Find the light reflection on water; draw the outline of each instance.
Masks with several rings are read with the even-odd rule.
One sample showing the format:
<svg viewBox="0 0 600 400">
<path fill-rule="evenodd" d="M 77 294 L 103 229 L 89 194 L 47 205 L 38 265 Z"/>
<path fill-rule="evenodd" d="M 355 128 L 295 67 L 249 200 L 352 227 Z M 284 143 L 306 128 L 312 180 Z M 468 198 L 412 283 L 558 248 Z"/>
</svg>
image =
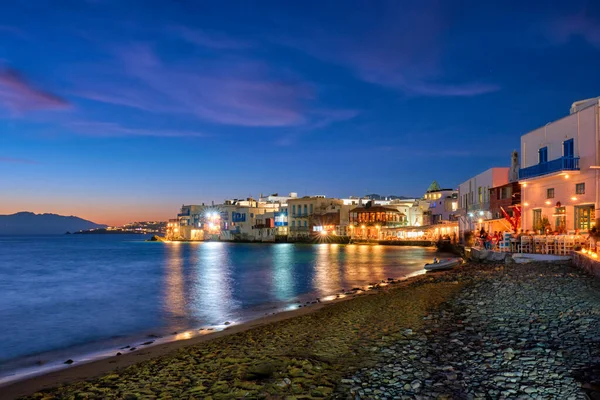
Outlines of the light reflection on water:
<svg viewBox="0 0 600 400">
<path fill-rule="evenodd" d="M 272 256 L 272 271 L 272 283 L 273 293 L 276 299 L 280 301 L 286 301 L 294 297 L 294 284 L 293 279 L 294 257 L 294 245 L 285 243 L 275 246 L 271 246 Z"/>
<path fill-rule="evenodd" d="M 144 243 L 139 236 L 85 235 L 23 238 L 0 237 L 0 371 L 17 358 L 32 363 L 41 359 L 48 359 L 62 351 L 61 357 L 74 351 L 88 351 L 106 348 L 107 343 L 120 345 L 132 343 L 133 338 L 142 338 L 149 334 L 162 335 L 210 325 L 222 325 L 226 321 L 237 322 L 289 308 L 290 304 L 321 298 L 392 277 L 401 277 L 422 269 L 425 263 L 442 256 L 427 248 L 324 244 L 311 245 L 301 244 L 236 244 L 215 242 L 195 243 Z"/>
<path fill-rule="evenodd" d="M 164 298 L 165 312 L 169 314 L 173 318 L 183 318 L 186 314 L 184 291 L 183 262 L 181 255 L 181 245 L 175 245 L 173 246 L 168 246 L 165 250 L 166 257 L 165 261 Z"/>
</svg>

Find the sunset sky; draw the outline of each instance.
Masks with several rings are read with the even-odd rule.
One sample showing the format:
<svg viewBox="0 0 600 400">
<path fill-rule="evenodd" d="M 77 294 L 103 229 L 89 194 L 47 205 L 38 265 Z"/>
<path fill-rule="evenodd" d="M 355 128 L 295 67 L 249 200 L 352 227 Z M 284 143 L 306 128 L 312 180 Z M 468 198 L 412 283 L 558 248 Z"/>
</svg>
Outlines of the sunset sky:
<svg viewBox="0 0 600 400">
<path fill-rule="evenodd" d="M 0 214 L 24 211 L 61 213 L 109 224 L 174 217 L 181 205 L 274 193 L 322 194 L 337 197 L 372 193 L 420 196 L 434 178 L 444 187 L 453 187 L 491 166 L 507 166 L 522 134 L 568 114 L 571 102 L 600 95 L 600 1 L 577 2 L 349 1 L 111 1 L 29 1 L 3 3 L 0 15 Z"/>
</svg>

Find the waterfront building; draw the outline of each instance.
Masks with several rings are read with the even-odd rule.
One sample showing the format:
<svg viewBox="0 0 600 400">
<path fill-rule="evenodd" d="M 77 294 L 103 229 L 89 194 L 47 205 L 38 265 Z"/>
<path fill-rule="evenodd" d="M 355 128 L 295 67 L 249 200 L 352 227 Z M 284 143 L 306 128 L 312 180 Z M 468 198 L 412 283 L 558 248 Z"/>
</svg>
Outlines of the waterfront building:
<svg viewBox="0 0 600 400">
<path fill-rule="evenodd" d="M 317 195 L 315 196 L 305 196 L 301 198 L 297 198 L 289 199 L 287 204 L 288 214 L 288 237 L 291 241 L 300 240 L 307 240 L 314 236 L 332 234 L 330 235 L 347 236 L 346 228 L 348 223 L 348 211 L 352 206 L 344 204 L 342 200 L 334 198 L 328 198 L 323 195 Z"/>
<path fill-rule="evenodd" d="M 435 180 L 434 180 L 427 190 L 423 197 L 428 204 L 428 209 L 424 212 L 423 219 L 423 225 L 439 224 L 449 221 L 457 221 L 457 216 L 456 215 L 458 208 L 458 190 L 452 189 L 442 189 Z"/>
<path fill-rule="evenodd" d="M 234 199 L 232 200 L 226 200 L 223 204 L 218 206 L 221 216 L 221 222 L 219 235 L 218 239 L 226 241 L 275 241 L 279 233 L 283 233 L 281 229 L 286 230 L 287 216 L 285 212 L 285 206 L 278 201 L 286 201 L 283 199 L 267 201 L 255 200 L 250 197 L 245 200 Z M 279 217 L 280 226 L 275 227 L 275 216 Z"/>
<path fill-rule="evenodd" d="M 600 166 L 599 111 L 600 97 L 573 103 L 569 115 L 527 133 L 521 137 L 521 158 L 519 176 L 521 187 L 522 214 L 521 225 L 523 230 L 536 231 L 586 231 L 599 224 L 599 170 Z"/>
<path fill-rule="evenodd" d="M 486 226 L 485 221 L 492 219 L 492 214 L 490 208 L 490 189 L 508 184 L 509 171 L 509 167 L 493 167 L 479 174 L 460 184 L 458 191 L 459 207 L 455 215 L 457 216 L 459 224 L 459 234 L 462 239 L 465 233 L 483 228 L 489 231 L 489 226 Z"/>
<path fill-rule="evenodd" d="M 356 239 L 379 239 L 385 237 L 387 232 L 386 228 L 393 228 L 406 225 L 406 215 L 400 212 L 397 208 L 375 205 L 371 202 L 367 202 L 364 206 L 361 206 L 351 209 L 349 215 L 349 229 L 351 238 Z"/>
</svg>

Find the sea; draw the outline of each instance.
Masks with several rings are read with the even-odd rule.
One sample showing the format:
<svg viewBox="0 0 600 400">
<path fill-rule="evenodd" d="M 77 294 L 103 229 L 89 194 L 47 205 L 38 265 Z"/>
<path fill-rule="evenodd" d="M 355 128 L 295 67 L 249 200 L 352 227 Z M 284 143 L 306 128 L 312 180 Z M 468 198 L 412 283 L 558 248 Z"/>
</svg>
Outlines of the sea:
<svg viewBox="0 0 600 400">
<path fill-rule="evenodd" d="M 0 385 L 29 376 L 65 367 L 64 361 L 70 359 L 77 363 L 109 356 L 126 346 L 134 347 L 149 341 L 157 343 L 187 338 L 295 308 L 318 299 L 326 301 L 345 291 L 391 278 L 400 278 L 424 273 L 423 266 L 434 258 L 450 256 L 438 253 L 434 248 L 351 244 L 249 244 L 220 242 L 170 243 L 144 241 L 149 237 L 142 235 L 86 235 L 29 236 L 0 236 Z"/>
</svg>

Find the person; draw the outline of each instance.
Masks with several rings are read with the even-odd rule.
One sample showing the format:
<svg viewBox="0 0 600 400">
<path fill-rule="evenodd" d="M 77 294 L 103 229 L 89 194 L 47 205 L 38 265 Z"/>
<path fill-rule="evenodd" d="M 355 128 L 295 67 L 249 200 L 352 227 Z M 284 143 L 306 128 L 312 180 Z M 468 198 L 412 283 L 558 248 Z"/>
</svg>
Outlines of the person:
<svg viewBox="0 0 600 400">
<path fill-rule="evenodd" d="M 483 227 L 482 227 L 479 233 L 479 238 L 482 246 L 485 247 L 485 243 L 486 241 L 487 235 Z"/>
<path fill-rule="evenodd" d="M 493 237 L 492 237 L 489 232 L 486 236 L 485 244 L 485 248 L 489 250 L 491 250 L 493 247 Z"/>
<path fill-rule="evenodd" d="M 594 251 L 596 250 L 597 240 L 597 229 L 594 225 L 591 229 L 586 240 L 589 244 L 589 249 Z"/>
</svg>

